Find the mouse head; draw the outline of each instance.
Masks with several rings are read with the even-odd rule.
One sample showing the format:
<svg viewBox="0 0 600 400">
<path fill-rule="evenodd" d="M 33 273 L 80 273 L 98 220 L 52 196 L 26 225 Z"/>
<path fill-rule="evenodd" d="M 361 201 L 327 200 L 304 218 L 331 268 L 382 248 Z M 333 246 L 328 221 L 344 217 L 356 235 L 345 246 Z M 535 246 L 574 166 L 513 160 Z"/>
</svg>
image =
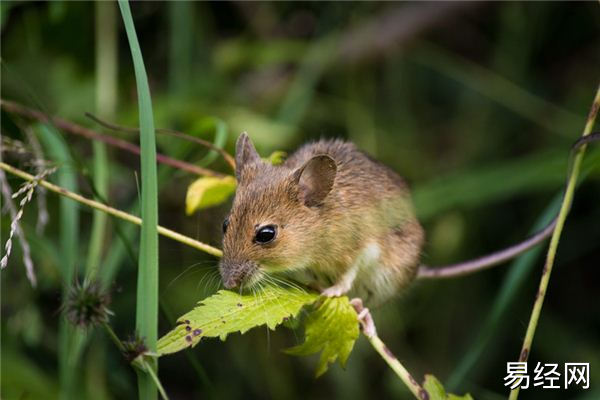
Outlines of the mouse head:
<svg viewBox="0 0 600 400">
<path fill-rule="evenodd" d="M 296 270 L 307 267 L 311 262 L 311 249 L 316 250 L 315 246 L 325 233 L 322 227 L 324 223 L 321 214 L 326 199 L 332 190 L 337 170 L 335 161 L 327 155 L 316 155 L 299 167 L 291 168 L 285 165 L 275 166 L 262 161 L 249 137 L 244 132 L 238 139 L 236 146 L 236 176 L 238 184 L 231 211 L 223 223 L 223 256 L 219 268 L 225 288 L 232 288 L 241 286 L 250 287 L 263 279 L 271 272 Z"/>
</svg>

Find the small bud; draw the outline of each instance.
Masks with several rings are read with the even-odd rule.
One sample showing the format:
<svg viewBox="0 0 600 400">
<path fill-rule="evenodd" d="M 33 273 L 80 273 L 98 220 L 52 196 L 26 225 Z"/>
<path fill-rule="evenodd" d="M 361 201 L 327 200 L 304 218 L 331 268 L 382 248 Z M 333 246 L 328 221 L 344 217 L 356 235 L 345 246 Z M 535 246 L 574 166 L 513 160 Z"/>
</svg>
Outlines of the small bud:
<svg viewBox="0 0 600 400">
<path fill-rule="evenodd" d="M 144 341 L 145 340 L 136 333 L 129 338 L 129 339 L 122 342 L 124 349 L 124 357 L 131 363 L 133 362 L 141 356 L 144 356 L 149 350 Z"/>
</svg>

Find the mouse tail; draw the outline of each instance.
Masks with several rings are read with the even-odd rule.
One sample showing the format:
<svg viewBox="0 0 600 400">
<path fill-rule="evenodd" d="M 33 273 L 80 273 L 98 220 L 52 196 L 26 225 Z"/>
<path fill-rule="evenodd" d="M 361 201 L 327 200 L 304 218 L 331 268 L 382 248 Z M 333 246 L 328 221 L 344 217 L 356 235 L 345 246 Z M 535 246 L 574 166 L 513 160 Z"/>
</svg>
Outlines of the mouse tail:
<svg viewBox="0 0 600 400">
<path fill-rule="evenodd" d="M 506 248 L 484 256 L 454 264 L 438 267 L 433 267 L 422 265 L 418 268 L 417 279 L 453 278 L 470 274 L 485 269 L 490 268 L 512 259 L 535 246 L 551 236 L 557 221 L 556 216 L 545 228 L 521 242 Z"/>
<path fill-rule="evenodd" d="M 436 267 L 421 265 L 418 270 L 417 279 L 453 278 L 466 275 L 498 265 L 512 259 L 530 249 L 552 235 L 553 231 L 558 219 L 558 214 L 545 228 L 521 242 L 506 248 L 484 256 L 470 260 L 444 266 Z M 570 153 L 567 180 L 565 184 L 565 190 L 569 183 L 574 156 L 580 148 L 586 145 L 600 140 L 600 132 L 595 132 L 580 138 L 572 145 Z"/>
</svg>

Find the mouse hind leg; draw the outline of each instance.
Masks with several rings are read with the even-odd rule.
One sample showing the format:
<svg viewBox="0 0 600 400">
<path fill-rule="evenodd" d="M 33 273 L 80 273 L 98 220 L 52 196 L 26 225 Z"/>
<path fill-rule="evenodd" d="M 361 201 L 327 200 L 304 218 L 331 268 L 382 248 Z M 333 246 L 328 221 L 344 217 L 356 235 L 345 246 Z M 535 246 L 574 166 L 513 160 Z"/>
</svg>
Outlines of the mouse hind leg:
<svg viewBox="0 0 600 400">
<path fill-rule="evenodd" d="M 396 228 L 391 229 L 381 240 L 381 249 L 380 264 L 365 280 L 366 292 L 371 295 L 364 299 L 372 307 L 383 303 L 396 295 L 413 281 L 417 274 L 421 248 L 424 239 L 423 230 L 416 221 L 403 225 L 402 229 Z"/>
</svg>

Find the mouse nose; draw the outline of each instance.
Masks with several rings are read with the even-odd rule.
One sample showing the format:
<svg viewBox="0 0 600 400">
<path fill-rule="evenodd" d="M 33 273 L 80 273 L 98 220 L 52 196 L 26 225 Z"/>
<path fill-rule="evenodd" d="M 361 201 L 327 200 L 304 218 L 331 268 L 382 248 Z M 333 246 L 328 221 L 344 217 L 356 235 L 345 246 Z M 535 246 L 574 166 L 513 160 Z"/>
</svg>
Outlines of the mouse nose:
<svg viewBox="0 0 600 400">
<path fill-rule="evenodd" d="M 228 289 L 232 289 L 238 287 L 253 274 L 257 267 L 255 262 L 250 261 L 221 260 L 219 268 L 224 286 Z"/>
</svg>

